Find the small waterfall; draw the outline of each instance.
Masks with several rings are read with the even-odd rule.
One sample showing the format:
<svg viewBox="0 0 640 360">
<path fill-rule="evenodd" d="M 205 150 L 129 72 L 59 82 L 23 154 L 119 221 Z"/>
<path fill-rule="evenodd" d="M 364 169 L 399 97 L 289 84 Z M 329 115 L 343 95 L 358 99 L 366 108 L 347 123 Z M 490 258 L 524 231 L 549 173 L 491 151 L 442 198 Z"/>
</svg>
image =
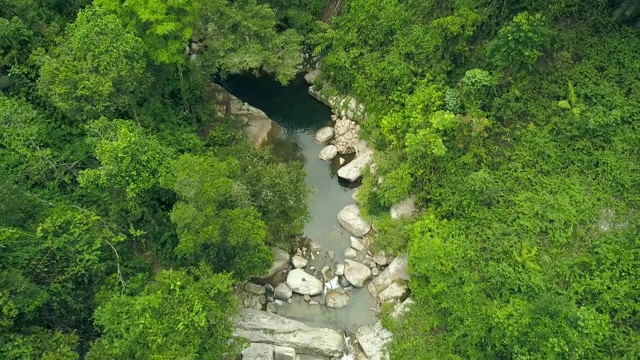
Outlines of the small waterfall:
<svg viewBox="0 0 640 360">
<path fill-rule="evenodd" d="M 345 342 L 345 349 L 344 354 L 341 360 L 354 360 L 353 350 L 353 346 L 351 342 L 351 338 L 345 334 L 347 333 L 343 331 L 343 335 Z"/>
</svg>

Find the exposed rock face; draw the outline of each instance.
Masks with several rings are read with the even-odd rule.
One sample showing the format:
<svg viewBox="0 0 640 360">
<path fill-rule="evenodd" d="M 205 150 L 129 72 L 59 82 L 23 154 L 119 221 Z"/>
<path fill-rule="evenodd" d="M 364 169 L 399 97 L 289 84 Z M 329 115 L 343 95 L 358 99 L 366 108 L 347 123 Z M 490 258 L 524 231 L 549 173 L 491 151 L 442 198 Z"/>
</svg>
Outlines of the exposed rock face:
<svg viewBox="0 0 640 360">
<path fill-rule="evenodd" d="M 360 288 L 364 286 L 365 282 L 369 280 L 372 276 L 370 268 L 365 265 L 355 261 L 351 260 L 345 260 L 344 273 L 344 277 L 355 287 Z"/>
<path fill-rule="evenodd" d="M 312 85 L 315 83 L 317 76 L 319 76 L 321 74 L 321 70 L 319 69 L 314 69 L 306 74 L 304 77 L 305 81 L 309 84 Z"/>
<path fill-rule="evenodd" d="M 323 148 L 319 155 L 319 158 L 326 161 L 329 160 L 333 159 L 338 153 L 338 149 L 334 145 L 330 145 Z"/>
<path fill-rule="evenodd" d="M 286 301 L 287 300 L 292 297 L 293 293 L 291 289 L 286 283 L 282 283 L 277 286 L 276 287 L 274 291 L 274 297 L 277 299 Z"/>
<path fill-rule="evenodd" d="M 334 129 L 331 127 L 325 127 L 321 129 L 316 133 L 315 138 L 318 142 L 324 143 L 328 141 L 333 137 L 334 133 Z"/>
<path fill-rule="evenodd" d="M 327 291 L 326 298 L 326 304 L 328 307 L 337 309 L 340 308 L 345 307 L 348 303 L 350 299 L 350 295 L 343 289 L 333 289 Z"/>
<path fill-rule="evenodd" d="M 301 354 L 329 357 L 341 357 L 345 346 L 343 335 L 334 330 L 323 328 L 313 328 L 297 321 L 288 319 L 278 315 L 251 309 L 242 309 L 236 319 L 234 335 L 246 338 L 251 342 L 256 342 L 294 348 Z"/>
<path fill-rule="evenodd" d="M 350 247 L 358 251 L 362 251 L 364 249 L 364 245 L 362 244 L 358 238 L 354 237 L 350 237 Z"/>
<path fill-rule="evenodd" d="M 378 297 L 381 302 L 401 301 L 405 299 L 408 295 L 408 291 L 409 291 L 408 287 L 405 283 L 395 282 L 389 286 L 385 289 L 379 293 Z"/>
<path fill-rule="evenodd" d="M 408 256 L 409 255 L 405 254 L 402 256 L 396 257 L 383 272 L 369 284 L 368 289 L 372 296 L 376 297 L 381 292 L 390 286 L 393 282 L 406 282 L 409 280 L 409 276 L 407 268 Z"/>
<path fill-rule="evenodd" d="M 392 340 L 392 333 L 383 327 L 381 321 L 377 321 L 374 325 L 366 325 L 359 328 L 356 332 L 355 336 L 366 356 L 371 360 L 380 360 L 382 359 L 389 360 L 389 356 L 386 352 L 385 346 Z"/>
<path fill-rule="evenodd" d="M 274 360 L 274 346 L 270 344 L 256 343 L 252 343 L 242 351 L 242 360 Z"/>
<path fill-rule="evenodd" d="M 290 271 L 288 275 L 286 280 L 286 284 L 290 287 L 292 291 L 304 295 L 308 295 L 313 296 L 322 293 L 324 288 L 324 284 L 319 280 L 313 276 L 307 273 L 300 269 L 295 269 Z"/>
<path fill-rule="evenodd" d="M 295 255 L 291 258 L 292 264 L 295 268 L 303 268 L 307 266 L 308 262 L 308 260 L 303 257 L 298 255 Z"/>
<path fill-rule="evenodd" d="M 326 95 L 334 93 L 328 84 L 323 84 L 322 90 L 319 90 L 317 86 L 311 86 L 308 90 L 309 94 L 318 100 L 324 103 L 328 106 L 331 107 L 334 113 L 352 120 L 360 120 L 365 118 L 365 109 L 363 105 L 358 103 L 354 98 L 347 96 L 339 96 L 341 95 L 334 96 Z"/>
<path fill-rule="evenodd" d="M 216 117 L 220 119 L 227 117 L 232 117 L 242 122 L 246 133 L 255 146 L 262 146 L 268 141 L 269 137 L 276 133 L 277 128 L 277 124 L 270 119 L 263 111 L 252 106 L 242 101 L 228 92 L 221 86 L 217 84 L 211 84 L 213 97 L 213 101 L 216 106 Z"/>
<path fill-rule="evenodd" d="M 360 208 L 356 205 L 349 205 L 345 207 L 338 213 L 337 218 L 340 225 L 352 234 L 358 237 L 362 237 L 368 233 L 371 229 L 371 224 L 368 223 L 360 217 Z"/>
<path fill-rule="evenodd" d="M 272 249 L 274 256 L 274 261 L 267 275 L 260 279 L 267 279 L 271 277 L 278 272 L 280 272 L 287 269 L 289 265 L 289 254 L 285 251 L 281 249 L 273 247 Z"/>
<path fill-rule="evenodd" d="M 414 216 L 420 211 L 415 203 L 415 198 L 412 196 L 399 203 L 392 206 L 390 210 L 390 214 L 392 219 L 397 219 Z"/>
<path fill-rule="evenodd" d="M 365 167 L 373 161 L 372 157 L 371 152 L 362 153 L 353 160 L 337 171 L 339 177 L 352 182 L 356 181 L 361 178 Z"/>
</svg>

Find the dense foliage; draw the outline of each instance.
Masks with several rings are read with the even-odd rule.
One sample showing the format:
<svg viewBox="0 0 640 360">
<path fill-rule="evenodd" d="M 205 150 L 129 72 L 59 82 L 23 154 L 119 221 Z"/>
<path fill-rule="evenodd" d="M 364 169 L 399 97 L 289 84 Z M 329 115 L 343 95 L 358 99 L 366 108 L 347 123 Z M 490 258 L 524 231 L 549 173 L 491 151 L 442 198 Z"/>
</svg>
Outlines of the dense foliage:
<svg viewBox="0 0 640 360">
<path fill-rule="evenodd" d="M 272 263 L 271 245 L 287 246 L 301 231 L 308 215 L 304 173 L 300 164 L 279 159 L 268 149 L 253 149 L 232 119 L 212 123 L 215 110 L 210 103 L 209 75 L 265 70 L 284 82 L 291 78 L 300 59 L 302 35 L 279 26 L 281 20 L 269 6 L 252 1 L 117 1 L 1 0 L 0 9 L 0 187 L 0 359 L 70 359 L 233 358 L 241 348 L 241 342 L 229 342 L 236 303 L 232 290 L 237 283 L 264 273 Z"/>
<path fill-rule="evenodd" d="M 640 40 L 635 29 L 627 26 L 637 14 L 636 2 L 578 1 L 502 1 L 353 0 L 315 47 L 324 55 L 323 79 L 364 101 L 369 115 L 363 126 L 377 151 L 378 173 L 365 178 L 360 196 L 365 202 L 364 211 L 376 222 L 378 246 L 392 252 L 409 251 L 412 296 L 417 302 L 405 320 L 391 325 L 396 336 L 390 353 L 393 359 L 601 359 L 640 358 L 640 224 L 637 211 L 640 206 L 640 76 L 638 72 Z M 425 211 L 411 221 L 396 222 L 389 220 L 388 207 L 412 194 Z"/>
</svg>

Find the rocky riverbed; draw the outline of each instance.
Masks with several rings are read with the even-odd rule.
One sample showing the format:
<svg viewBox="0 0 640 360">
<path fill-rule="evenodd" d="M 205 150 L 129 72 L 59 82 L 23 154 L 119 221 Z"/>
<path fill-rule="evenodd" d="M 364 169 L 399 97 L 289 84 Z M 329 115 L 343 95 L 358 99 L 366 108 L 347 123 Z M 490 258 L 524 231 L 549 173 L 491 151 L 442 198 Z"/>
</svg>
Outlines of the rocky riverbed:
<svg viewBox="0 0 640 360">
<path fill-rule="evenodd" d="M 385 359 L 384 346 L 392 336 L 378 320 L 380 305 L 384 303 L 406 304 L 409 293 L 408 288 L 407 256 L 391 257 L 381 252 L 373 253 L 370 246 L 373 229 L 360 215 L 358 205 L 352 200 L 353 190 L 364 172 L 373 162 L 373 153 L 359 137 L 360 126 L 350 116 L 357 114 L 359 119 L 363 119 L 364 109 L 352 99 L 330 98 L 340 106 L 347 104 L 346 111 L 333 106 L 334 114 L 326 117 L 326 125 L 296 139 L 306 160 L 305 169 L 308 174 L 308 185 L 314 187 L 316 191 L 310 205 L 314 218 L 305 229 L 305 237 L 291 253 L 274 247 L 274 264 L 266 277 L 255 280 L 236 290 L 245 308 L 236 321 L 236 335 L 249 339 L 251 345 L 243 353 L 243 359 Z M 231 99 L 232 105 L 226 109 L 240 109 L 239 114 L 265 114 L 260 110 L 248 110 L 250 105 L 230 95 L 219 95 L 218 99 Z M 256 132 L 247 131 L 257 146 L 265 143 L 259 140 L 271 138 L 270 132 L 287 122 L 276 118 L 262 136 L 253 137 Z M 396 217 L 408 216 L 416 212 L 409 198 L 405 204 L 401 204 Z M 339 177 L 343 187 L 325 187 L 325 184 L 334 184 Z M 246 129 L 253 116 L 248 119 L 240 117 Z M 323 166 L 329 170 L 329 176 L 319 170 Z M 260 119 L 259 124 L 267 124 L 266 120 Z"/>
</svg>

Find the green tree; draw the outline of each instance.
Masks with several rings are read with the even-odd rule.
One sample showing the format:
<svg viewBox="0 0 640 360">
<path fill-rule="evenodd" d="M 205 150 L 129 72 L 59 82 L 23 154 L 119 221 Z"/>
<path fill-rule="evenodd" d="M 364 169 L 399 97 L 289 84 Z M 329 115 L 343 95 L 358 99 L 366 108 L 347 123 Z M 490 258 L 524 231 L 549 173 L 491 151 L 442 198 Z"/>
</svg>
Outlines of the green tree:
<svg viewBox="0 0 640 360">
<path fill-rule="evenodd" d="M 232 291 L 232 278 L 227 274 L 213 274 L 206 266 L 202 266 L 191 274 L 183 270 L 166 270 L 159 272 L 140 294 L 134 295 L 114 296 L 95 311 L 95 323 L 104 333 L 93 344 L 86 359 L 158 359 L 162 358 L 201 359 L 220 359 L 233 356 L 236 351 L 228 342 L 232 334 L 232 318 L 237 307 Z"/>
<path fill-rule="evenodd" d="M 145 86 L 145 70 L 146 64 L 143 54 L 143 42 L 130 31 L 125 29 L 119 18 L 100 9 L 89 7 L 79 12 L 75 22 L 70 24 L 61 40 L 42 61 L 38 84 L 43 94 L 49 97 L 55 106 L 72 118 L 87 121 L 104 115 L 112 117 L 123 112 L 135 115 L 135 107 L 136 99 Z"/>
<path fill-rule="evenodd" d="M 252 275 L 260 275 L 268 269 L 272 260 L 271 252 L 265 243 L 267 234 L 265 224 L 259 213 L 251 204 L 248 188 L 240 181 L 240 167 L 237 161 L 232 160 L 222 161 L 212 156 L 196 156 L 185 153 L 173 163 L 171 172 L 165 183 L 177 193 L 178 201 L 171 212 L 171 219 L 176 224 L 179 242 L 175 252 L 189 263 L 204 261 L 218 271 L 233 271 L 236 278 L 245 279 Z"/>
</svg>

